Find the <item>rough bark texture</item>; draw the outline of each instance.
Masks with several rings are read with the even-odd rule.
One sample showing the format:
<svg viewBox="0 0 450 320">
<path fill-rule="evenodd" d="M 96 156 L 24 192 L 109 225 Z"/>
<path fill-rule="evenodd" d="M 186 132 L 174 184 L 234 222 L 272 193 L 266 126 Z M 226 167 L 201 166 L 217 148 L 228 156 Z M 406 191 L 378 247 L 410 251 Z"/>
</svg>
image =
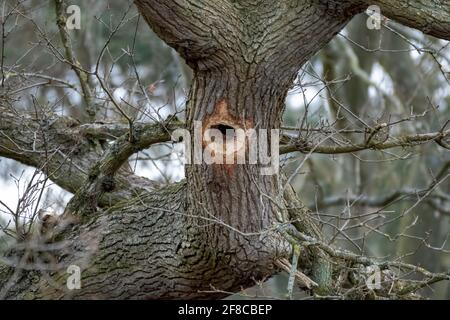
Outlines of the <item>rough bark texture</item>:
<svg viewBox="0 0 450 320">
<path fill-rule="evenodd" d="M 159 190 L 151 182 L 133 175 L 120 167 L 132 153 L 158 141 L 158 137 L 165 134 L 166 127 L 143 125 L 135 130 L 137 137 L 124 136 L 116 142 L 115 148 L 105 152 L 102 138 L 97 132 L 113 133 L 117 128 L 81 126 L 69 118 L 34 119 L 17 115 L 2 105 L 0 124 L 0 155 L 40 168 L 45 168 L 54 182 L 77 195 L 70 210 L 80 216 L 79 223 L 64 231 L 57 240 L 67 240 L 67 246 L 53 251 L 59 270 L 47 272 L 29 271 L 17 273 L 17 269 L 0 266 L 0 287 L 7 287 L 7 298 L 219 298 L 270 276 L 276 271 L 274 260 L 289 254 L 288 248 L 274 227 L 290 211 L 301 212 L 296 228 L 319 239 L 320 234 L 292 192 L 282 192 L 280 178 L 276 176 L 262 176 L 257 165 L 189 165 L 186 182 Z M 146 21 L 161 38 L 180 53 L 195 72 L 194 81 L 187 107 L 187 126 L 193 132 L 195 121 L 201 121 L 206 128 L 222 124 L 237 128 L 278 129 L 286 95 L 300 67 L 341 30 L 351 18 L 368 6 L 364 1 L 277 1 L 135 0 L 136 4 Z M 449 13 L 447 1 L 431 1 L 443 11 L 437 11 L 419 1 L 408 1 L 408 8 L 394 1 L 370 1 L 379 4 L 388 16 L 442 38 L 449 38 Z M 316 261 L 311 272 L 323 293 L 328 289 L 331 273 L 322 253 L 314 249 L 311 254 Z M 72 263 L 82 267 L 82 290 L 65 291 L 66 267 Z M 115 173 L 112 190 L 102 188 L 105 179 L 111 179 Z M 12 254 L 5 263 L 13 263 L 16 258 Z M 91 129 L 97 135 L 89 135 Z M 17 128 L 24 123 L 26 128 Z"/>
<path fill-rule="evenodd" d="M 367 5 L 377 5 L 380 7 L 382 15 L 410 27 L 418 29 L 427 34 L 443 39 L 450 40 L 450 2 L 447 0 L 411 0 L 407 1 L 385 0 L 364 0 L 366 1 L 361 1 Z"/>
</svg>

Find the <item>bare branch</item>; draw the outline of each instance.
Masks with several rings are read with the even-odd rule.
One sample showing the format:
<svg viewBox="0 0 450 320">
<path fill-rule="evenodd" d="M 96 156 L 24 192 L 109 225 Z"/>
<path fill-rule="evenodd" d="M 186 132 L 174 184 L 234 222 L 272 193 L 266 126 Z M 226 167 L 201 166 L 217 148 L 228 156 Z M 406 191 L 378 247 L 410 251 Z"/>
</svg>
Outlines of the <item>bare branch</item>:
<svg viewBox="0 0 450 320">
<path fill-rule="evenodd" d="M 434 36 L 441 39 L 450 40 L 450 3 L 446 0 L 434 0 L 430 1 L 414 0 L 407 1 L 387 0 L 364 0 L 362 1 L 366 6 L 377 5 L 381 8 L 381 14 L 402 24 L 419 30 L 426 34 Z M 357 0 L 353 2 L 362 2 Z"/>
<path fill-rule="evenodd" d="M 64 47 L 65 53 L 65 57 L 69 63 L 76 74 L 78 79 L 80 83 L 86 105 L 86 110 L 91 120 L 94 120 L 96 111 L 95 110 L 92 91 L 89 84 L 89 74 L 83 71 L 81 67 L 80 63 L 75 56 L 72 48 L 71 41 L 68 31 L 66 27 L 65 6 L 64 0 L 54 0 L 55 4 L 57 20 L 57 24 L 62 43 Z"/>
<path fill-rule="evenodd" d="M 301 140 L 293 144 L 282 146 L 280 148 L 280 154 L 284 154 L 299 151 L 305 153 L 314 152 L 312 153 L 329 154 L 341 154 L 357 152 L 367 150 L 384 150 L 399 147 L 413 147 L 434 141 L 434 142 L 438 143 L 450 137 L 450 130 L 445 130 L 447 131 L 403 136 L 391 138 L 384 142 L 369 141 L 364 143 L 356 144 L 350 144 L 342 146 L 331 146 L 321 145 L 317 146 L 311 145 L 307 142 Z"/>
</svg>

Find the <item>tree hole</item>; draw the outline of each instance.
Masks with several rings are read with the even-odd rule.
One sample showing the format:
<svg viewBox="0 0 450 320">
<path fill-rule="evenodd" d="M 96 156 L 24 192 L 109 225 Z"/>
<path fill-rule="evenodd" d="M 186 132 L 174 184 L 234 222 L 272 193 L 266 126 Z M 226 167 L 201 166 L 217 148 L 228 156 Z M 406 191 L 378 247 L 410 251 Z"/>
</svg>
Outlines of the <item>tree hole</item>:
<svg viewBox="0 0 450 320">
<path fill-rule="evenodd" d="M 220 131 L 224 137 L 229 138 L 233 138 L 235 135 L 235 129 L 232 127 L 228 125 L 224 124 L 219 124 L 217 125 L 211 126 L 211 129 L 215 129 Z"/>
</svg>

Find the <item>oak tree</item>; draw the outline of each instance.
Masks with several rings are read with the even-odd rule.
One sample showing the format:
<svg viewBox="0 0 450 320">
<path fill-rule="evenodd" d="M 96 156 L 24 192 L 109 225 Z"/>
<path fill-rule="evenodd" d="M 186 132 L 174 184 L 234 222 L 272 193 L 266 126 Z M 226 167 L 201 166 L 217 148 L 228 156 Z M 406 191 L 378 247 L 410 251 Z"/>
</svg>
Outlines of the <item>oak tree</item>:
<svg viewBox="0 0 450 320">
<path fill-rule="evenodd" d="M 6 98 L 0 104 L 0 155 L 40 169 L 55 183 L 74 194 L 58 224 L 56 238 L 45 243 L 55 245 L 51 254 L 57 269 L 44 271 L 34 257 L 18 247 L 5 256 L 0 271 L 0 288 L 5 288 L 5 298 L 47 299 L 52 298 L 138 298 L 155 299 L 165 298 L 212 299 L 221 298 L 266 279 L 281 270 L 290 270 L 292 255 L 300 257 L 297 281 L 316 295 L 334 296 L 349 282 L 341 280 L 343 267 L 349 270 L 344 277 L 356 279 L 369 267 L 376 264 L 387 278 L 398 269 L 422 273 L 428 284 L 449 278 L 448 274 L 434 274 L 418 267 L 394 261 L 381 262 L 328 245 L 310 212 L 302 203 L 284 175 L 262 175 L 259 164 L 186 164 L 186 180 L 161 188 L 148 179 L 137 176 L 124 165 L 132 155 L 156 143 L 170 141 L 172 132 L 182 126 L 193 134 L 196 121 L 201 121 L 204 130 L 212 128 L 245 129 L 280 129 L 287 94 L 302 66 L 342 30 L 351 19 L 373 5 L 378 6 L 385 17 L 440 39 L 450 40 L 450 2 L 445 0 L 417 0 L 405 1 L 383 0 L 264 0 L 252 1 L 230 0 L 134 0 L 138 10 L 150 27 L 163 41 L 176 50 L 194 72 L 187 104 L 185 121 L 172 117 L 158 123 L 80 123 L 72 118 L 52 114 L 44 119 L 36 114 L 23 114 L 13 109 Z M 313 147 L 298 141 L 282 143 L 280 153 L 296 151 L 329 153 L 350 152 L 374 148 L 391 148 L 401 144 L 437 141 L 444 145 L 449 133 L 444 129 L 433 134 L 412 136 L 410 141 L 371 142 L 371 138 L 346 150 L 324 145 Z M 409 298 L 420 286 L 413 288 L 394 277 L 379 296 Z M 66 45 L 65 59 L 78 74 L 86 106 L 93 106 L 88 82 L 83 81 L 83 74 L 95 75 L 79 66 Z M 81 290 L 65 290 L 68 265 L 78 265 L 82 268 Z M 120 137 L 100 147 L 92 141 L 108 141 L 111 136 Z M 374 126 L 367 135 L 374 136 L 384 128 Z M 59 15 L 58 24 L 64 30 L 64 19 Z M 362 298 L 365 294 L 356 292 L 353 297 Z M 56 1 L 57 12 L 63 1 Z M 22 260 L 29 263 L 17 267 Z"/>
</svg>

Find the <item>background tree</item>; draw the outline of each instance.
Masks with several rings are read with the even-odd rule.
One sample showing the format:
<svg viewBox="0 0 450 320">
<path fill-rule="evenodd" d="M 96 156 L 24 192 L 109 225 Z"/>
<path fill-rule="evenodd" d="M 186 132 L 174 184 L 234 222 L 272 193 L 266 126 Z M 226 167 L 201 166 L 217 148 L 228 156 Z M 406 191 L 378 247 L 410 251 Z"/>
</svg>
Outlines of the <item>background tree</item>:
<svg viewBox="0 0 450 320">
<path fill-rule="evenodd" d="M 22 182 L 16 164 L 4 171 L 14 171 L 20 195 L 16 209 L 1 201 L 3 211 L 10 217 L 1 226 L 8 238 L 0 268 L 0 298 L 221 298 L 261 282 L 282 270 L 289 272 L 287 292 L 292 298 L 294 282 L 312 297 L 347 298 L 412 298 L 422 289 L 450 278 L 448 254 L 448 179 L 449 59 L 448 41 L 450 37 L 450 5 L 443 1 L 409 1 L 409 6 L 393 1 L 248 1 L 135 0 L 139 15 L 132 4 L 113 1 L 81 9 L 83 26 L 79 32 L 66 29 L 66 2 L 58 0 L 45 4 L 23 1 L 3 1 L 2 22 L 0 155 L 37 169 L 31 179 Z M 194 132 L 194 121 L 202 121 L 203 128 L 282 129 L 282 175 L 262 176 L 259 165 L 185 165 L 185 180 L 179 181 L 173 171 L 178 166 L 169 135 L 180 126 Z M 52 182 L 73 195 L 61 216 L 48 218 L 45 189 Z M 361 15 L 345 28 L 352 18 L 365 11 L 369 5 L 377 5 L 385 17 L 382 30 L 367 30 L 367 16 Z M 82 267 L 82 289 L 71 291 L 65 285 L 70 264 Z M 380 269 L 381 287 L 372 288 L 366 283 Z M 162 175 L 152 181 L 140 175 L 147 168 Z M 146 28 L 141 16 L 164 43 L 175 49 L 183 60 Z M 393 21 L 420 30 L 436 39 L 402 27 Z M 445 297 L 445 282 L 437 296 Z M 187 102 L 183 92 L 190 85 Z"/>
</svg>

